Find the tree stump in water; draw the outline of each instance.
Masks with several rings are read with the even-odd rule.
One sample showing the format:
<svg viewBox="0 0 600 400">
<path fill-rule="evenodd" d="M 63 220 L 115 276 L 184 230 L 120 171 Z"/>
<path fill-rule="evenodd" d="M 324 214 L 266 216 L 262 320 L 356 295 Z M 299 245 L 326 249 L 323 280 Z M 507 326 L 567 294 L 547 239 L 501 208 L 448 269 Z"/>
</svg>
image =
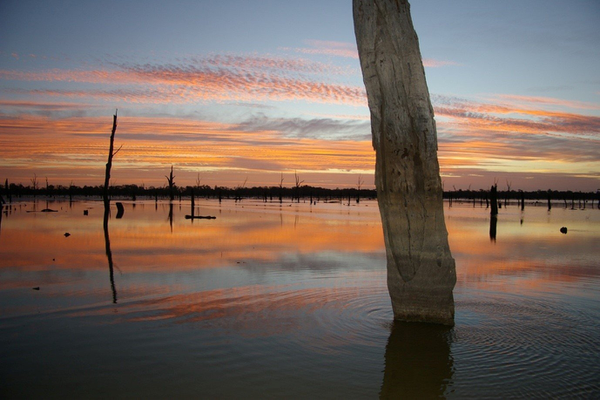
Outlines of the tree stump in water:
<svg viewBox="0 0 600 400">
<path fill-rule="evenodd" d="M 395 320 L 419 321 L 454 325 L 453 288 L 456 282 L 455 263 L 450 252 L 443 212 L 442 188 L 437 157 L 437 139 L 436 128 L 417 37 L 411 19 L 407 0 L 353 0 L 355 30 L 364 82 L 366 87 L 371 117 L 372 139 L 376 154 L 375 180 L 387 254 L 388 284 Z"/>
</svg>

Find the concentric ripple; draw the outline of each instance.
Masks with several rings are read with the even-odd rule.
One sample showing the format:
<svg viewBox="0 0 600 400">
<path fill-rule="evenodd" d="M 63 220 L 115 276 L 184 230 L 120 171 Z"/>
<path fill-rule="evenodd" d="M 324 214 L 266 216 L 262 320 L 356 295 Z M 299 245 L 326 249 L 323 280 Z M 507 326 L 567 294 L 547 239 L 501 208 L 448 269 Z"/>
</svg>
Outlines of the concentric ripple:
<svg viewBox="0 0 600 400">
<path fill-rule="evenodd" d="M 600 323 L 591 309 L 589 313 L 566 303 L 557 302 L 550 299 L 486 295 L 477 300 L 472 296 L 467 300 L 458 302 L 457 309 L 467 317 L 466 323 L 462 323 L 459 316 L 451 352 L 455 363 L 454 379 L 458 398 L 464 389 L 472 395 L 474 390 L 481 396 L 522 397 L 588 397 L 592 393 L 598 394 L 600 390 Z"/>
</svg>

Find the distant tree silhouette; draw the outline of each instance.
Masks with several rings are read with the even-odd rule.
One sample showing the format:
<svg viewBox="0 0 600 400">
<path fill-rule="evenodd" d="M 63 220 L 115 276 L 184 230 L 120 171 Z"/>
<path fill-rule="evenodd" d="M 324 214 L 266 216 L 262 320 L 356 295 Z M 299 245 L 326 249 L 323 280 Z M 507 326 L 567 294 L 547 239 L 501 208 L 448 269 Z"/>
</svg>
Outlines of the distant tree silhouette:
<svg viewBox="0 0 600 400">
<path fill-rule="evenodd" d="M 174 195 L 175 183 L 174 179 L 175 177 L 173 173 L 173 166 L 171 166 L 170 174 L 169 176 L 165 176 L 168 182 L 168 186 L 169 190 L 170 201 L 173 201 L 174 199 Z"/>
</svg>

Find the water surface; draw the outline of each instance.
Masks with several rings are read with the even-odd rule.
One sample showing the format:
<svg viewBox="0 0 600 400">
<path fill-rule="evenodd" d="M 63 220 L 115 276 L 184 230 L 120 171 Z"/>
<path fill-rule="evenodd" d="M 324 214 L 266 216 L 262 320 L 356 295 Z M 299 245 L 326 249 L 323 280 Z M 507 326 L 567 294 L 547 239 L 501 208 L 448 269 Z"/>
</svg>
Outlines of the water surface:
<svg viewBox="0 0 600 400">
<path fill-rule="evenodd" d="M 103 205 L 93 201 L 68 202 L 39 200 L 15 203 L 3 211 L 0 229 L 0 390 L 6 398 L 348 398 L 445 397 L 449 398 L 566 397 L 600 397 L 600 264 L 598 257 L 600 211 L 534 207 L 502 209 L 494 228 L 485 207 L 457 204 L 445 209 L 451 249 L 457 265 L 456 326 L 451 329 L 429 325 L 393 323 L 385 276 L 385 250 L 376 202 L 300 204 L 198 200 L 195 215 L 216 216 L 210 220 L 189 220 L 190 202 L 124 202 L 125 215 L 117 220 L 114 204 L 106 233 L 103 229 Z M 562 226 L 568 227 L 567 235 L 559 233 Z M 40 213 L 46 207 L 58 212 Z"/>
</svg>

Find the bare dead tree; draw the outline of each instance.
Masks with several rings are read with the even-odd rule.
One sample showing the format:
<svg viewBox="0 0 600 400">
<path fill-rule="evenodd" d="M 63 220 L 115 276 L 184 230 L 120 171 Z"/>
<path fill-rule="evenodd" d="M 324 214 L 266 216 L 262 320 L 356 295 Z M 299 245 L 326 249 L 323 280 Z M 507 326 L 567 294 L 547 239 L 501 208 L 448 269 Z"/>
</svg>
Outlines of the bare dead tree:
<svg viewBox="0 0 600 400">
<path fill-rule="evenodd" d="M 283 173 L 281 173 L 281 177 L 279 187 L 279 199 L 280 205 L 282 202 L 283 184 L 284 178 Z"/>
<path fill-rule="evenodd" d="M 360 193 L 363 183 L 364 185 L 364 180 L 362 179 L 362 175 L 360 174 L 358 178 L 357 187 L 357 196 L 356 203 L 359 204 L 360 202 Z"/>
<path fill-rule="evenodd" d="M 37 191 L 39 183 L 38 185 L 38 183 L 37 176 L 34 172 L 34 177 L 30 179 L 30 180 L 32 184 L 33 191 L 33 195 L 35 198 Z"/>
<path fill-rule="evenodd" d="M 248 179 L 248 177 L 246 177 L 243 183 L 236 188 L 236 193 L 235 200 L 237 201 L 241 201 L 242 199 L 241 193 L 242 191 L 245 187 Z"/>
<path fill-rule="evenodd" d="M 109 197 L 109 192 L 110 174 L 112 166 L 112 161 L 114 156 L 121 150 L 122 146 L 114 152 L 114 139 L 117 126 L 117 109 L 113 117 L 113 124 L 110 138 L 108 158 L 106 165 L 104 186 L 103 189 L 103 199 L 106 207 L 108 207 L 110 202 Z"/>
<path fill-rule="evenodd" d="M 299 204 L 300 198 L 300 189 L 301 185 L 304 181 L 305 180 L 300 181 L 300 177 L 298 175 L 296 171 L 295 172 L 295 188 L 297 201 Z"/>
<path fill-rule="evenodd" d="M 510 197 L 512 182 L 508 181 L 508 179 L 506 179 L 507 189 L 507 193 L 505 197 L 504 206 L 506 207 L 507 205 L 509 195 Z"/>
<path fill-rule="evenodd" d="M 174 193 L 175 183 L 174 179 L 175 177 L 173 173 L 173 166 L 171 166 L 171 168 L 169 176 L 165 176 L 168 182 L 169 191 L 170 201 L 172 202 L 174 199 Z"/>
</svg>

